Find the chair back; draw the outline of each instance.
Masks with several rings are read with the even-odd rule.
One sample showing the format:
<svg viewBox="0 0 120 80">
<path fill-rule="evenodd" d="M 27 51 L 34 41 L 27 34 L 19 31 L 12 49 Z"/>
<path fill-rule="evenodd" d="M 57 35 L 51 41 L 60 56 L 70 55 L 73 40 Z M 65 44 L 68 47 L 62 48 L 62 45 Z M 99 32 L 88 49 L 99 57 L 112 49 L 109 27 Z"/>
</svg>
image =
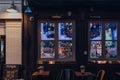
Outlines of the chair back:
<svg viewBox="0 0 120 80">
<path fill-rule="evenodd" d="M 103 70 L 99 70 L 96 77 L 96 80 L 103 80 L 103 79 L 105 75 L 105 70 L 101 69 Z"/>
<path fill-rule="evenodd" d="M 74 71 L 71 69 L 65 69 L 61 70 L 61 71 L 58 75 L 56 79 L 57 80 L 75 80 L 74 77 Z"/>
<path fill-rule="evenodd" d="M 65 75 L 65 80 L 74 80 L 74 71 L 71 69 L 64 69 Z"/>
</svg>

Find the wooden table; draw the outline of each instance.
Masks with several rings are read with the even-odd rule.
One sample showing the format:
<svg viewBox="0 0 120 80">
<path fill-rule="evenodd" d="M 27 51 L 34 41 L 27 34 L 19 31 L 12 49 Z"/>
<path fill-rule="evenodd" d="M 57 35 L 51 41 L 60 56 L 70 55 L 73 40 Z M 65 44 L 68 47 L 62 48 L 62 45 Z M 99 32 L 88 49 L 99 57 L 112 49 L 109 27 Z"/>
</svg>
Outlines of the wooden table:
<svg viewBox="0 0 120 80">
<path fill-rule="evenodd" d="M 50 72 L 51 71 L 44 71 L 40 73 L 40 71 L 36 71 L 31 75 L 34 76 L 49 76 Z"/>
<path fill-rule="evenodd" d="M 96 75 L 90 72 L 85 72 L 75 71 L 75 76 L 77 77 L 81 77 L 82 80 L 84 80 L 85 77 L 92 76 L 92 77 Z"/>
<path fill-rule="evenodd" d="M 115 72 L 115 78 L 114 76 L 115 79 L 113 80 L 120 80 L 120 72 Z"/>
<path fill-rule="evenodd" d="M 119 76 L 120 76 L 120 72 L 116 72 L 115 74 Z"/>
<path fill-rule="evenodd" d="M 42 80 L 45 80 L 43 79 L 48 78 L 50 74 L 50 71 L 45 71 L 41 72 L 39 71 L 35 71 L 32 75 L 33 80 L 40 80 L 42 77 Z M 47 80 L 48 79 L 46 79 L 46 80 Z"/>
<path fill-rule="evenodd" d="M 75 74 L 77 77 L 83 76 L 94 75 L 93 73 L 89 72 L 80 72 L 76 71 Z"/>
</svg>

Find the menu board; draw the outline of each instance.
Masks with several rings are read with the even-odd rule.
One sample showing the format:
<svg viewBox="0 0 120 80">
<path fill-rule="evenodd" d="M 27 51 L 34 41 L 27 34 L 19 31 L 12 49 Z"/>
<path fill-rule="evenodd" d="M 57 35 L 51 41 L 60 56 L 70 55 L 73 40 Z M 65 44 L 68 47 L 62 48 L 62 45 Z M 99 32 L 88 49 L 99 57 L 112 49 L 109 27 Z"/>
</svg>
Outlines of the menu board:
<svg viewBox="0 0 120 80">
<path fill-rule="evenodd" d="M 20 71 L 19 73 L 20 65 L 8 64 L 7 64 L 3 66 L 3 79 L 7 80 L 5 79 L 9 80 L 14 79 L 18 79 L 20 76 Z"/>
</svg>

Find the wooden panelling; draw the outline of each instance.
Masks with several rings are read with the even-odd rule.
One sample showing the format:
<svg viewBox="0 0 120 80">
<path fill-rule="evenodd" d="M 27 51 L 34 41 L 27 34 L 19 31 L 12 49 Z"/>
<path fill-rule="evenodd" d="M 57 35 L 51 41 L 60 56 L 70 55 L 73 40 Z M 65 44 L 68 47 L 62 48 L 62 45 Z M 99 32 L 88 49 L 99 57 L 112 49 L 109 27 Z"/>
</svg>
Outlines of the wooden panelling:
<svg viewBox="0 0 120 80">
<path fill-rule="evenodd" d="M 21 21 L 15 21 L 17 20 L 13 21 L 8 20 L 7 22 L 6 20 L 6 64 L 22 64 L 22 32 Z"/>
</svg>

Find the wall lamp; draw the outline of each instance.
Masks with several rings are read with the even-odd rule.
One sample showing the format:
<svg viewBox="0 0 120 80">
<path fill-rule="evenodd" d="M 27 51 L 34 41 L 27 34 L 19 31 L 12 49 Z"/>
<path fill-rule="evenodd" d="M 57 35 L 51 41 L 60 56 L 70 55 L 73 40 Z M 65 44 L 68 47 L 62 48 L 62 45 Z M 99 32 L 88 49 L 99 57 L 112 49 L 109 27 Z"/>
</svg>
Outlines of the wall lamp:
<svg viewBox="0 0 120 80">
<path fill-rule="evenodd" d="M 24 0 L 25 12 L 26 13 L 32 13 L 32 11 L 27 0 Z"/>
<path fill-rule="evenodd" d="M 14 0 L 11 1 L 11 6 L 7 9 L 5 10 L 8 12 L 13 13 L 17 13 L 18 11 L 16 8 L 15 4 L 14 6 Z"/>
</svg>

